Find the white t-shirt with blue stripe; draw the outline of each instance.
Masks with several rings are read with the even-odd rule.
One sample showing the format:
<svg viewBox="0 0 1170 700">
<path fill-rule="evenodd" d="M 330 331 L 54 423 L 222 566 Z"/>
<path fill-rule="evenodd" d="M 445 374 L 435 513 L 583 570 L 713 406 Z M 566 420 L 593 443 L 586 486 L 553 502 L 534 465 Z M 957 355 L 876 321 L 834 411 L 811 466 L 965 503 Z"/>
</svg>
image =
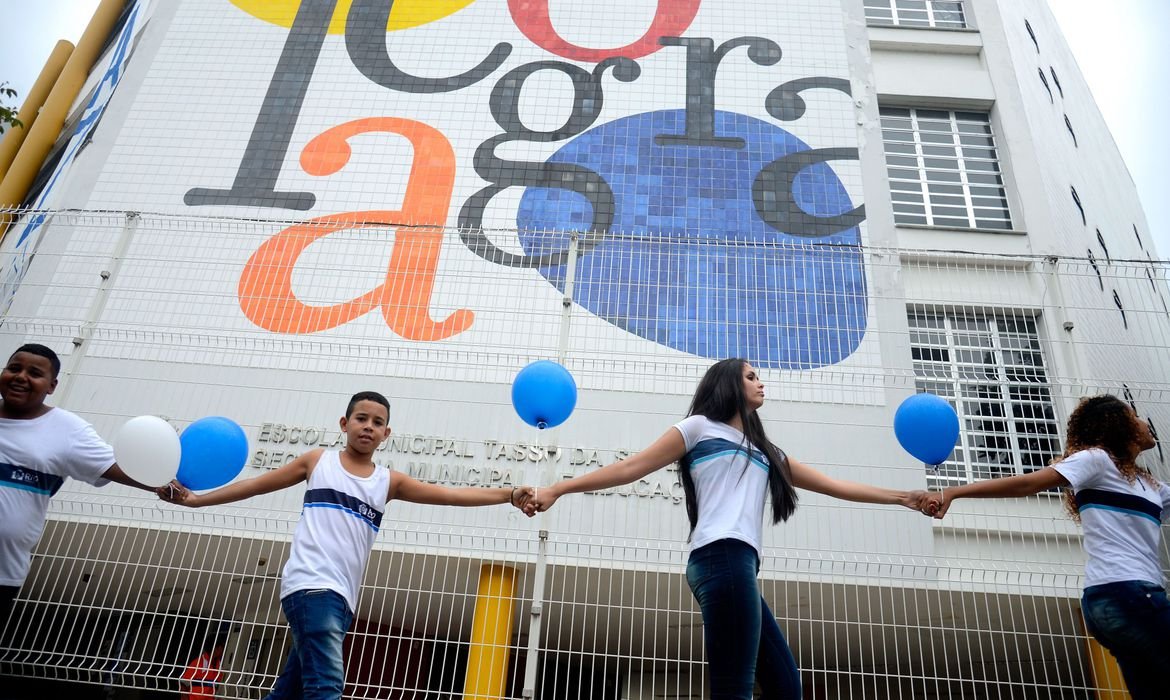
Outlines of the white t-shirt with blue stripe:
<svg viewBox="0 0 1170 700">
<path fill-rule="evenodd" d="M 41 416 L 30 419 L 0 418 L 0 586 L 21 586 L 31 566 L 31 553 L 43 531 L 49 502 L 69 477 L 99 486 L 109 483 L 101 477 L 115 462 L 113 450 L 85 420 L 62 408 L 52 408 Z"/>
<path fill-rule="evenodd" d="M 1077 452 L 1053 466 L 1072 485 L 1084 531 L 1083 543 L 1087 558 L 1085 587 L 1123 581 L 1144 581 L 1164 585 L 1159 559 L 1160 523 L 1170 518 L 1170 486 L 1160 482 L 1154 485 L 1139 477 L 1132 484 L 1123 477 L 1106 452 L 1094 448 Z"/>
<path fill-rule="evenodd" d="M 682 434 L 691 463 L 690 470 L 695 486 L 698 508 L 698 520 L 691 539 L 692 550 L 721 539 L 736 539 L 748 543 L 760 553 L 764 507 L 768 489 L 768 460 L 764 454 L 750 445 L 743 433 L 726 424 L 713 421 L 703 416 L 693 415 L 673 426 Z"/>
<path fill-rule="evenodd" d="M 282 599 L 297 591 L 324 589 L 331 590 L 345 597 L 351 612 L 356 610 L 359 589 L 374 540 L 379 530 L 388 494 L 390 470 L 377 466 L 372 475 L 364 478 L 351 474 L 341 465 L 338 451 L 324 451 L 309 477 L 301 518 L 295 529 L 290 555 L 283 571 L 280 595 Z"/>
</svg>

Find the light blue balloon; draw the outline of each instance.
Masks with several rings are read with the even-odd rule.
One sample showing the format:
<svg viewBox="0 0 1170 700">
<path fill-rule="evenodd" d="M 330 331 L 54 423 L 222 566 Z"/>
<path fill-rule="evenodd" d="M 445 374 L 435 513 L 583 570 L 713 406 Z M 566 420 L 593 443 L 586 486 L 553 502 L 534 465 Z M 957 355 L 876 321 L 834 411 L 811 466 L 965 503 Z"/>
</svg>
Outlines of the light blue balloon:
<svg viewBox="0 0 1170 700">
<path fill-rule="evenodd" d="M 203 490 L 217 488 L 230 482 L 241 472 L 248 459 L 248 442 L 243 429 L 236 423 L 228 418 L 213 416 L 199 419 L 188 426 L 180 435 L 181 457 L 177 477 L 180 483 L 192 490 Z"/>
<path fill-rule="evenodd" d="M 904 449 L 917 459 L 927 464 L 937 466 L 946 460 L 955 448 L 960 429 L 958 417 L 954 409 L 947 401 L 931 393 L 919 393 L 906 398 L 897 409 L 894 420 L 895 435 Z"/>
<path fill-rule="evenodd" d="M 574 379 L 567 369 L 554 361 L 542 360 L 529 364 L 518 373 L 512 385 L 512 403 L 519 417 L 530 425 L 543 429 L 557 426 L 566 421 L 574 409 L 577 397 L 577 389 Z"/>
</svg>

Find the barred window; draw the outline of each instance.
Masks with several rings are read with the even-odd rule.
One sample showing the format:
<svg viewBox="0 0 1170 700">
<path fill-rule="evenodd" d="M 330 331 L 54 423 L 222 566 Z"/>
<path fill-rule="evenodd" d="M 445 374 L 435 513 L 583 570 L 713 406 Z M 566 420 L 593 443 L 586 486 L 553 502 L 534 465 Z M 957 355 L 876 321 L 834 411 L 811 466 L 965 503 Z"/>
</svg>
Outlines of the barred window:
<svg viewBox="0 0 1170 700">
<path fill-rule="evenodd" d="M 907 108 L 880 107 L 886 157 L 896 223 L 944 227 L 1008 230 L 1011 226 L 1006 190 L 1000 168 L 995 140 L 988 113 Z"/>
<path fill-rule="evenodd" d="M 1001 310 L 985 313 L 971 310 L 913 305 L 908 308 L 910 339 L 917 390 L 934 393 L 952 403 L 959 415 L 961 428 L 958 443 L 950 460 L 928 474 L 933 489 L 971 481 L 1027 473 L 1044 467 L 1061 452 L 1058 427 L 1035 315 L 1023 311 Z"/>
<path fill-rule="evenodd" d="M 865 14 L 868 24 L 872 26 L 890 26 L 959 29 L 968 28 L 963 0 L 864 0 Z"/>
</svg>

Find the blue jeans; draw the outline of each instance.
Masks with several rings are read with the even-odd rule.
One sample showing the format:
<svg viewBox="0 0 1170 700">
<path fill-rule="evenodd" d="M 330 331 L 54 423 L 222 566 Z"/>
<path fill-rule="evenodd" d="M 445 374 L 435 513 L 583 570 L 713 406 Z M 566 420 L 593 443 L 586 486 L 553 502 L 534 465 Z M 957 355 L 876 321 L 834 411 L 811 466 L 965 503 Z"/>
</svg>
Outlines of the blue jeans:
<svg viewBox="0 0 1170 700">
<path fill-rule="evenodd" d="M 802 695 L 800 677 L 793 655 L 771 611 L 759 592 L 758 579 L 759 560 L 756 550 L 747 543 L 733 539 L 723 539 L 703 546 L 691 553 L 687 568 L 687 580 L 702 612 L 705 642 L 712 700 L 752 700 L 756 679 L 760 684 L 763 700 L 799 699 Z"/>
<path fill-rule="evenodd" d="M 1088 632 L 1114 655 L 1120 667 L 1130 693 L 1134 700 L 1163 699 L 1167 697 L 1166 669 L 1170 661 L 1170 601 L 1164 588 L 1153 583 L 1142 581 L 1126 581 L 1088 587 L 1083 591 L 1082 606 Z"/>
<path fill-rule="evenodd" d="M 281 600 L 281 605 L 292 632 L 293 642 L 288 659 L 266 700 L 340 700 L 344 687 L 343 640 L 354 618 L 344 597 L 332 590 L 306 590 L 292 593 Z"/>
</svg>

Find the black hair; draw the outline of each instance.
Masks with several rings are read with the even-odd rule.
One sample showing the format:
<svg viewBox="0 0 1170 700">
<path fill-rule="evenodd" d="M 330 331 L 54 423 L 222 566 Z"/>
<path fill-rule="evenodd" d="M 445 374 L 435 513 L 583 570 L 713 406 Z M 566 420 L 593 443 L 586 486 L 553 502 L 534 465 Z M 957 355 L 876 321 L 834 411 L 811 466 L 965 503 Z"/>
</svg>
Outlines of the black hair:
<svg viewBox="0 0 1170 700">
<path fill-rule="evenodd" d="M 362 391 L 353 395 L 348 403 L 345 415 L 347 419 L 352 415 L 356 405 L 362 401 L 372 401 L 385 407 L 388 413 L 390 408 L 388 400 L 382 394 L 372 391 Z"/>
<path fill-rule="evenodd" d="M 709 368 L 697 386 L 687 415 L 701 415 L 713 421 L 724 423 L 739 415 L 745 437 L 752 447 L 764 453 L 769 464 L 768 482 L 772 503 L 773 523 L 787 520 L 795 511 L 798 497 L 792 485 L 791 469 L 786 454 L 768 439 L 757 412 L 748 408 L 743 391 L 743 368 L 746 362 L 743 358 L 730 358 L 718 362 Z M 692 533 L 697 524 L 698 506 L 694 482 L 690 473 L 691 459 L 688 454 L 679 461 L 679 477 L 684 490 L 686 507 Z M 751 448 L 743 446 L 745 452 Z"/>
<path fill-rule="evenodd" d="M 1054 464 L 1075 453 L 1086 449 L 1099 448 L 1109 456 L 1122 476 L 1132 485 L 1140 476 L 1156 488 L 1153 478 L 1135 462 L 1141 451 L 1138 421 L 1132 408 L 1128 403 L 1110 394 L 1104 394 L 1082 398 L 1069 417 L 1067 425 L 1067 444 L 1064 454 L 1055 460 Z M 1065 508 L 1075 521 L 1080 521 L 1079 511 L 1072 489 L 1068 487 L 1065 491 Z"/>
<path fill-rule="evenodd" d="M 1067 428 L 1067 444 L 1066 457 L 1074 452 L 1095 447 L 1101 448 L 1108 453 L 1119 467 L 1132 465 L 1140 452 L 1138 428 L 1133 419 L 1132 407 L 1114 395 L 1104 394 L 1081 399 L 1069 418 Z"/>
<path fill-rule="evenodd" d="M 53 350 L 46 346 L 39 344 L 31 343 L 20 346 L 17 350 L 13 352 L 13 356 L 18 353 L 22 352 L 39 356 L 46 359 L 50 362 L 52 373 L 52 378 L 56 379 L 59 373 L 61 366 L 61 362 L 58 356 Z"/>
</svg>

